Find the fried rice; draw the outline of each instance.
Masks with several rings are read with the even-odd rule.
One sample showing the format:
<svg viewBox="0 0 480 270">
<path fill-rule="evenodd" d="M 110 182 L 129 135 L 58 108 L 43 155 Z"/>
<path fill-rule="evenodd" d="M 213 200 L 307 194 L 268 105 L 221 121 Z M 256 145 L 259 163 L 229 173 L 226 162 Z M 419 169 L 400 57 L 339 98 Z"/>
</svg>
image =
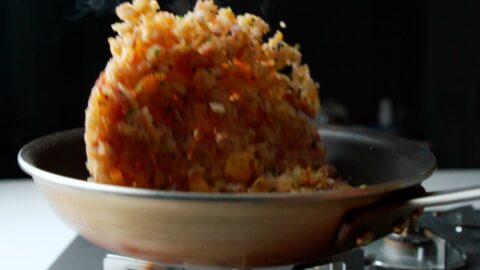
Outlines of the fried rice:
<svg viewBox="0 0 480 270">
<path fill-rule="evenodd" d="M 347 187 L 344 183 L 334 179 L 335 169 L 325 162 L 325 151 L 313 120 L 319 109 L 318 84 L 310 76 L 308 65 L 301 64 L 301 54 L 297 48 L 286 43 L 281 32 L 277 31 L 268 38 L 269 26 L 264 20 L 251 14 L 235 15 L 230 8 L 219 8 L 211 1 L 198 1 L 194 9 L 182 17 L 160 10 L 157 1 L 137 0 L 117 7 L 117 14 L 123 22 L 112 25 L 118 36 L 108 39 L 112 56 L 93 87 L 86 112 L 85 135 L 88 168 L 92 181 L 127 186 L 156 189 L 210 192 L 288 192 L 325 190 Z"/>
</svg>

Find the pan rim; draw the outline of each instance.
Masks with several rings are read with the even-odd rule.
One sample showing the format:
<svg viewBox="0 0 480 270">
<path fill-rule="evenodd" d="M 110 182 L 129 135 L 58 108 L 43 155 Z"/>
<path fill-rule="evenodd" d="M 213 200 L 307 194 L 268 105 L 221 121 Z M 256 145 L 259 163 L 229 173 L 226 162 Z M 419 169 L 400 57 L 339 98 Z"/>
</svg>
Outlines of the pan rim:
<svg viewBox="0 0 480 270">
<path fill-rule="evenodd" d="M 90 182 L 85 179 L 79 179 L 44 170 L 37 167 L 26 160 L 26 155 L 34 146 L 43 142 L 52 140 L 56 136 L 65 136 L 71 133 L 79 133 L 83 134 L 83 128 L 72 129 L 51 134 L 38 138 L 28 143 L 21 148 L 17 156 L 17 160 L 21 169 L 32 177 L 36 181 L 40 180 L 48 183 L 65 187 L 120 196 L 139 197 L 146 199 L 181 200 L 196 201 L 226 201 L 253 202 L 285 200 L 297 201 L 314 200 L 339 200 L 363 198 L 373 196 L 414 186 L 419 184 L 424 180 L 431 176 L 436 169 L 436 159 L 433 153 L 424 146 L 414 142 L 398 137 L 383 134 L 360 128 L 354 128 L 330 125 L 319 127 L 319 132 L 338 132 L 349 133 L 353 132 L 367 139 L 385 140 L 385 138 L 392 142 L 413 147 L 418 147 L 427 158 L 427 164 L 424 169 L 416 175 L 409 177 L 396 180 L 390 182 L 371 185 L 361 189 L 287 193 L 214 193 L 156 190 L 119 186 L 100 183 Z"/>
</svg>

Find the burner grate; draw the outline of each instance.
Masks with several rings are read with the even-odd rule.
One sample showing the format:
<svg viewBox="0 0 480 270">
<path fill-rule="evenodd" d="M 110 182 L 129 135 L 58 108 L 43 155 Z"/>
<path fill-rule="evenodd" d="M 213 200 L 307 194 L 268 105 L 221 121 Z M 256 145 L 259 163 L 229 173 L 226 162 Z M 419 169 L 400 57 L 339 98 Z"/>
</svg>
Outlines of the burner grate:
<svg viewBox="0 0 480 270">
<path fill-rule="evenodd" d="M 464 252 L 448 243 L 447 241 L 429 230 L 422 230 L 421 234 L 432 241 L 429 242 L 415 243 L 410 243 L 400 242 L 397 238 L 402 238 L 402 236 L 388 237 L 377 241 L 364 248 L 367 257 L 370 261 L 372 266 L 384 269 L 424 270 L 439 269 L 457 269 L 463 267 L 466 262 L 466 256 Z"/>
<path fill-rule="evenodd" d="M 377 240 L 364 248 L 367 260 L 369 264 L 376 268 L 391 269 L 456 269 L 464 267 L 468 264 L 468 269 L 480 269 L 479 261 L 480 241 L 480 212 L 476 211 L 471 207 L 467 206 L 443 212 L 438 212 L 426 213 L 419 219 L 418 223 L 411 226 L 400 235 L 391 235 L 383 239 Z"/>
</svg>

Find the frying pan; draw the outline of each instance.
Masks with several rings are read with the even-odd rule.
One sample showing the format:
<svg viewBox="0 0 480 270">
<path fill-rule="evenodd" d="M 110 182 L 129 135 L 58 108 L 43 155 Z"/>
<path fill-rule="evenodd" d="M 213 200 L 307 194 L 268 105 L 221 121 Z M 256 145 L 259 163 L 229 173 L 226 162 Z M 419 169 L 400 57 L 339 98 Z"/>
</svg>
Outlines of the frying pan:
<svg viewBox="0 0 480 270">
<path fill-rule="evenodd" d="M 433 173 L 436 163 L 434 155 L 424 146 L 402 139 L 378 134 L 360 129 L 329 126 L 318 129 L 328 151 L 328 159 L 352 186 L 366 185 L 367 187 L 352 190 L 304 193 L 280 193 L 234 194 L 160 191 L 116 186 L 87 182 L 88 173 L 85 168 L 85 147 L 82 128 L 58 133 L 38 139 L 28 144 L 19 152 L 18 159 L 21 168 L 32 176 L 37 186 L 60 217 L 83 236 L 97 245 L 121 254 L 171 265 L 179 265 L 246 268 L 284 265 L 307 262 L 324 258 L 369 242 L 402 227 L 407 219 L 420 214 L 419 208 L 480 198 L 480 187 L 444 193 L 426 193 L 419 184 Z"/>
</svg>

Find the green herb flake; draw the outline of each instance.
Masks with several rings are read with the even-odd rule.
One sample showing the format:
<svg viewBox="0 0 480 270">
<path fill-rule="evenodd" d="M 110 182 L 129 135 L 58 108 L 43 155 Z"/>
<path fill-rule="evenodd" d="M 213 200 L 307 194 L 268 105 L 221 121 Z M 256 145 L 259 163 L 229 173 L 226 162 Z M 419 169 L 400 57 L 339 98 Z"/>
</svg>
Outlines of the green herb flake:
<svg viewBox="0 0 480 270">
<path fill-rule="evenodd" d="M 299 43 L 295 43 L 294 46 L 295 49 L 300 50 L 301 49 L 301 45 Z"/>
</svg>

